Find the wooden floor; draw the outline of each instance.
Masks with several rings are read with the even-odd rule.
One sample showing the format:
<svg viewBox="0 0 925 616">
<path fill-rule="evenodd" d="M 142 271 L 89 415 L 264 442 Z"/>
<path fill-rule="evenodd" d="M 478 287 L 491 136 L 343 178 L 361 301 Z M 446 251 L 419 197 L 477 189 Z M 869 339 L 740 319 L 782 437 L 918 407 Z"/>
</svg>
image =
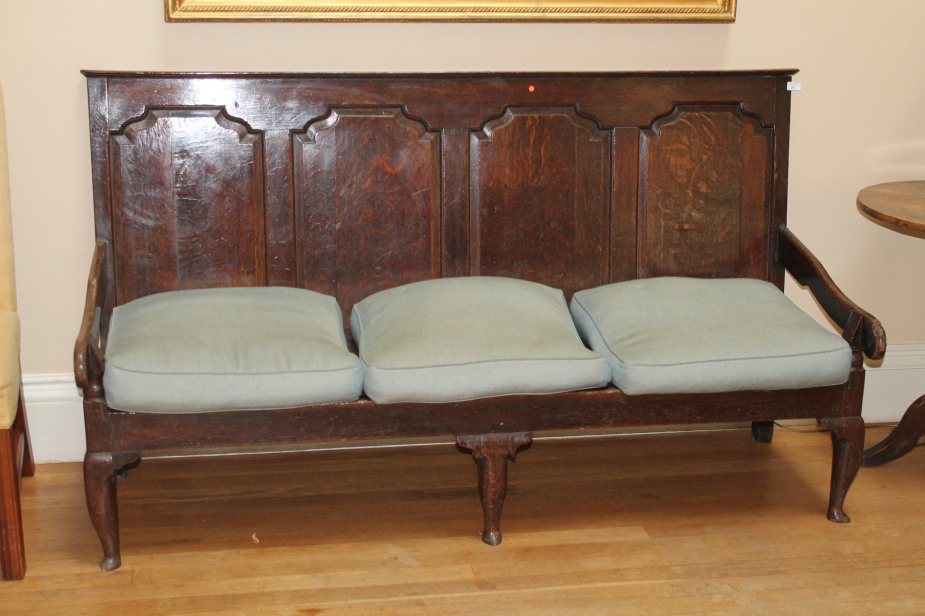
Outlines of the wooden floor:
<svg viewBox="0 0 925 616">
<path fill-rule="evenodd" d="M 124 565 L 109 574 L 97 568 L 100 550 L 85 509 L 79 464 L 42 465 L 23 490 L 28 570 L 24 581 L 0 583 L 0 613 L 7 615 L 348 615 L 621 614 L 644 615 L 925 615 L 925 449 L 883 467 L 862 470 L 846 502 L 854 523 L 838 526 L 825 519 L 831 449 L 827 435 L 805 428 L 777 431 L 772 446 L 753 445 L 745 430 L 536 442 L 512 465 L 501 547 L 490 548 L 479 541 L 481 518 L 473 460 L 448 446 L 146 461 L 119 484 Z M 868 444 L 885 437 L 885 429 L 869 430 Z"/>
</svg>

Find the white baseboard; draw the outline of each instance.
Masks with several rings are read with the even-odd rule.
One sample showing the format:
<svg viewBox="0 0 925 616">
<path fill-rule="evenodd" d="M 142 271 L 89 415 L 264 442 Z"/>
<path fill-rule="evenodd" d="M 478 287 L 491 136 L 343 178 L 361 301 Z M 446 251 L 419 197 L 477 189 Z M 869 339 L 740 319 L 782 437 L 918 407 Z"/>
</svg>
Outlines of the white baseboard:
<svg viewBox="0 0 925 616">
<path fill-rule="evenodd" d="M 863 417 L 867 423 L 894 423 L 899 421 L 910 404 L 925 393 L 925 344 L 897 344 L 888 346 L 886 355 L 881 364 L 875 367 L 868 366 L 865 382 L 865 391 L 863 403 Z"/>
<path fill-rule="evenodd" d="M 85 434 L 81 395 L 71 374 L 46 374 L 44 375 L 23 375 L 23 387 L 31 440 L 36 463 L 49 463 L 82 461 L 85 453 Z"/>
<path fill-rule="evenodd" d="M 85 451 L 85 434 L 83 422 L 82 401 L 72 375 L 66 374 L 36 374 L 23 376 L 25 397 L 35 458 L 38 463 L 73 462 L 82 461 Z M 909 404 L 925 393 L 925 344 L 890 345 L 885 360 L 877 367 L 868 367 L 864 399 L 863 416 L 868 423 L 886 423 L 899 421 Z"/>
</svg>

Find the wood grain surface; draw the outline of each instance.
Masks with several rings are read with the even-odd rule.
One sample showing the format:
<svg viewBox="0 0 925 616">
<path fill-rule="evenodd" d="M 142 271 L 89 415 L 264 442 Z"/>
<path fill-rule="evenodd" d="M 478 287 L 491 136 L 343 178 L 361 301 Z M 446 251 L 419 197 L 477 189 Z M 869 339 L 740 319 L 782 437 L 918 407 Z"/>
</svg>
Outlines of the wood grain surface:
<svg viewBox="0 0 925 616">
<path fill-rule="evenodd" d="M 858 194 L 857 203 L 859 209 L 864 215 L 878 223 L 897 231 L 925 238 L 925 181 L 909 181 L 879 184 L 862 189 Z"/>
<path fill-rule="evenodd" d="M 99 544 L 86 514 L 80 464 L 40 465 L 34 478 L 23 483 L 23 509 L 30 568 L 24 581 L 0 583 L 0 605 L 5 616 L 108 614 L 142 616 L 191 614 L 332 615 L 642 614 L 673 615 L 852 614 L 902 616 L 922 613 L 925 600 L 925 496 L 919 488 L 925 473 L 925 455 L 915 452 L 883 468 L 861 470 L 852 492 L 852 525 L 833 525 L 824 518 L 831 451 L 828 435 L 809 426 L 777 431 L 772 446 L 751 443 L 747 430 L 536 441 L 511 464 L 505 542 L 496 549 L 482 544 L 472 520 L 480 515 L 478 496 L 472 489 L 473 464 L 449 445 L 250 456 L 147 460 L 120 482 L 120 510 L 124 544 L 122 569 L 105 573 L 97 567 Z M 879 441 L 888 430 L 870 429 L 867 442 Z"/>
</svg>

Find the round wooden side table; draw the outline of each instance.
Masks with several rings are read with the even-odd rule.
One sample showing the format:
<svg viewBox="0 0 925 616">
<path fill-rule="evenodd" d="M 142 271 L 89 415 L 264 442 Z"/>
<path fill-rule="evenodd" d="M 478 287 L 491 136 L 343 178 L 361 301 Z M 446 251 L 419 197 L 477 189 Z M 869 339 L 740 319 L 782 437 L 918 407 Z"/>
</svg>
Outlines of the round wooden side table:
<svg viewBox="0 0 925 616">
<path fill-rule="evenodd" d="M 925 181 L 911 181 L 880 184 L 862 189 L 858 194 L 857 205 L 860 212 L 873 221 L 895 231 L 916 237 L 925 238 Z M 906 411 L 900 422 L 887 438 L 866 450 L 863 455 L 862 464 L 867 467 L 878 466 L 899 458 L 913 449 L 917 444 L 919 439 L 925 432 L 925 394 L 916 400 Z"/>
</svg>

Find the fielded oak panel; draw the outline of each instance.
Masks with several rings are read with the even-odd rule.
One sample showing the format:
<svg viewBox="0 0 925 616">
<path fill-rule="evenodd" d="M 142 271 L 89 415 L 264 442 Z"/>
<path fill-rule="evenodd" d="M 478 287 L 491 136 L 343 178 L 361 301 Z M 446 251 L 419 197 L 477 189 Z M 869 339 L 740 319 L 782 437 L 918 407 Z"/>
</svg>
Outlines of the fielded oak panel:
<svg viewBox="0 0 925 616">
<path fill-rule="evenodd" d="M 471 247 L 470 260 L 473 274 L 525 278 L 563 289 L 567 294 L 609 282 L 608 260 L 611 189 L 610 134 L 568 108 L 509 108 L 502 117 L 487 123 L 482 131 L 473 133 L 471 139 Z"/>
<path fill-rule="evenodd" d="M 761 127 L 757 120 L 744 114 L 737 105 L 722 106 L 679 106 L 668 116 L 657 120 L 651 129 L 641 131 L 639 195 L 640 227 L 640 276 L 767 277 L 768 250 L 767 235 L 771 211 L 770 171 L 773 166 L 773 132 Z"/>
<path fill-rule="evenodd" d="M 326 117 L 310 124 L 306 131 L 293 137 L 296 177 L 296 195 L 295 204 L 298 286 L 337 296 L 348 316 L 351 305 L 373 292 L 404 283 L 438 277 L 441 273 L 440 230 L 440 133 L 427 130 L 421 122 L 408 118 L 397 108 L 335 109 Z"/>
<path fill-rule="evenodd" d="M 775 130 L 789 112 L 788 71 L 732 73 L 440 74 L 301 75 L 297 74 L 87 73 L 91 99 L 91 145 L 95 159 L 108 161 L 93 174 L 98 239 L 116 243 L 112 295 L 116 305 L 150 292 L 192 287 L 264 284 L 303 287 L 335 295 L 346 313 L 359 298 L 382 289 L 425 278 L 479 274 L 518 276 L 572 291 L 609 282 L 668 273 L 683 275 L 749 275 L 782 283 L 782 268 L 771 258 L 774 230 L 785 218 L 786 131 Z M 742 153 L 741 169 L 721 167 L 730 156 L 709 157 L 710 148 Z M 689 156 L 704 155 L 707 164 L 678 176 Z M 692 196 L 693 215 L 676 204 Z"/>
<path fill-rule="evenodd" d="M 262 154 L 260 135 L 250 134 L 245 125 L 225 115 L 221 109 L 153 109 L 110 139 L 113 183 L 113 238 L 116 254 L 123 257 L 115 262 L 119 304 L 156 292 L 224 286 L 251 286 L 265 283 Z"/>
</svg>

